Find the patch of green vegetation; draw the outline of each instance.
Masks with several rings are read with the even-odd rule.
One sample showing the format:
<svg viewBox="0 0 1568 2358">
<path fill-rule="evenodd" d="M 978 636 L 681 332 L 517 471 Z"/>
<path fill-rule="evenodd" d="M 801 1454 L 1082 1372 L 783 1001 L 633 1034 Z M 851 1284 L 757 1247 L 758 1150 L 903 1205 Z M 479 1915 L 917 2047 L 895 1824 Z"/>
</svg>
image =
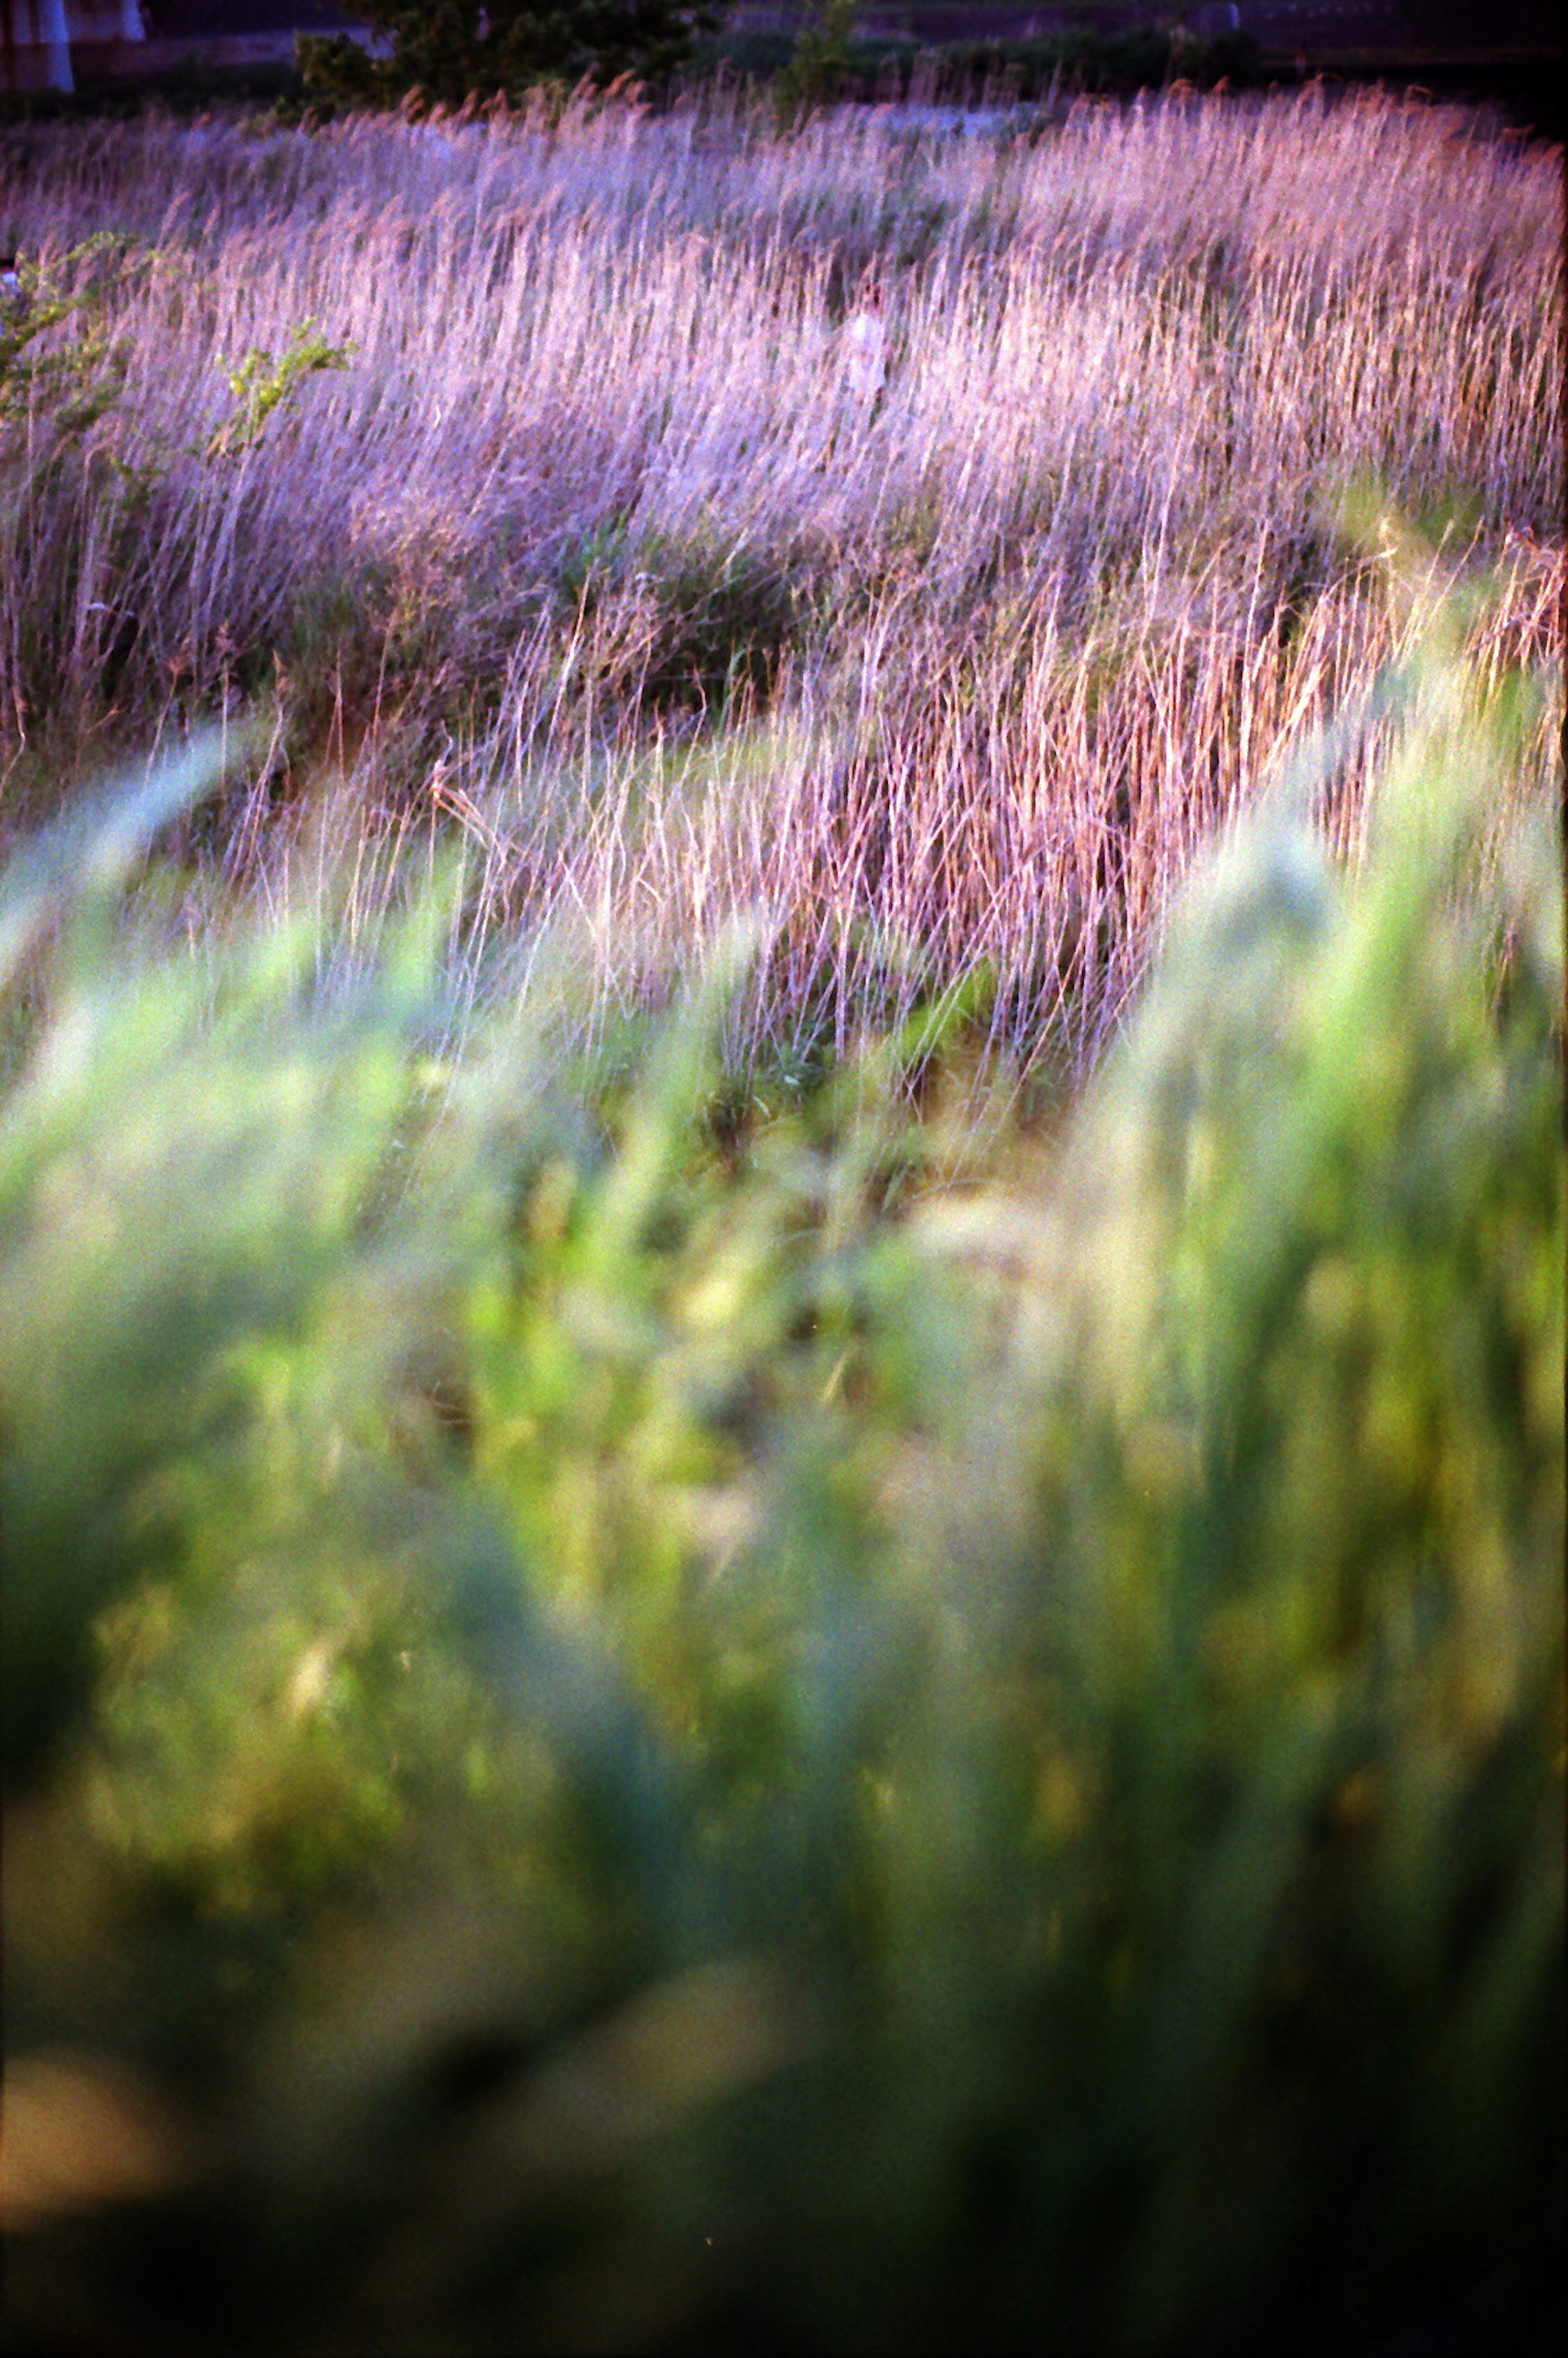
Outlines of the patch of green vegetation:
<svg viewBox="0 0 1568 2358">
<path fill-rule="evenodd" d="M 781 127 L 787 127 L 809 109 L 831 104 L 847 92 L 854 65 L 855 0 L 818 0 L 804 10 L 790 58 L 773 83 L 773 100 Z"/>
<path fill-rule="evenodd" d="M 1189 886 L 1144 999 L 1044 1168 L 1004 1120 L 954 1139 L 908 1112 L 901 1078 L 939 1048 L 951 1006 L 790 1100 L 726 1074 L 718 1042 L 755 946 L 732 939 L 689 1004 L 595 1065 L 578 1050 L 570 984 L 470 1008 L 446 961 L 459 875 L 414 892 L 366 956 L 341 957 L 331 905 L 211 932 L 202 959 L 170 954 L 176 916 L 133 880 L 219 758 L 203 744 L 32 844 L 0 889 L 0 981 L 10 1044 L 0 1103 L 0 1517 L 4 1538 L 8 2307 L 34 2340 L 211 2348 L 243 2309 L 258 2347 L 693 2346 L 764 2319 L 785 2343 L 1164 2351 L 1390 2338 L 1504 2302 L 1522 2342 L 1556 2298 L 1563 2174 L 1563 879 L 1542 812 L 1497 817 L 1529 686 L 1491 696 L 1439 644 L 1386 690 L 1400 724 L 1362 867 L 1336 874 L 1306 808 L 1343 747 L 1313 750 Z"/>
<path fill-rule="evenodd" d="M 1167 26 L 1147 24 L 1115 32 L 1087 24 L 1058 34 L 1023 40 L 981 39 L 945 43 L 940 53 L 944 72 L 953 86 L 966 86 L 977 94 L 988 88 L 1030 103 L 1065 91 L 1121 97 L 1181 81 L 1207 89 L 1223 81 L 1239 89 L 1262 80 L 1257 43 L 1241 31 L 1197 37 L 1177 23 Z"/>
<path fill-rule="evenodd" d="M 784 553 L 753 546 L 705 522 L 681 533 L 634 532 L 621 521 L 594 531 L 565 553 L 557 575 L 557 599 L 576 622 L 609 624 L 597 646 L 600 682 L 646 713 L 695 712 L 720 726 L 738 696 L 750 705 L 767 701 L 782 660 L 810 613 L 805 590 Z"/>
<path fill-rule="evenodd" d="M 408 99 L 449 106 L 517 99 L 547 83 L 568 91 L 586 80 L 600 87 L 633 80 L 660 86 L 691 57 L 696 30 L 711 21 L 705 7 L 686 8 L 658 0 L 495 0 L 486 8 L 474 0 L 362 0 L 362 19 L 378 38 L 376 55 L 348 36 L 300 37 L 297 47 L 306 91 L 313 104 L 333 107 L 394 106 Z"/>
<path fill-rule="evenodd" d="M 321 333 L 316 320 L 306 320 L 297 326 L 279 356 L 260 346 L 249 350 L 233 371 L 224 371 L 234 403 L 233 412 L 212 433 L 201 454 L 207 460 L 232 457 L 254 448 L 259 441 L 270 418 L 294 403 L 299 384 L 311 374 L 346 370 L 351 365 L 352 347 L 333 345 Z"/>
<path fill-rule="evenodd" d="M 134 676 L 156 665 L 145 619 L 124 597 L 160 502 L 176 486 L 169 506 L 189 527 L 189 470 L 231 468 L 287 423 L 309 377 L 351 367 L 353 348 L 332 344 L 308 319 L 295 328 L 279 353 L 255 347 L 223 370 L 232 406 L 201 441 L 183 448 L 127 420 L 122 408 L 129 368 L 128 345 L 103 324 L 116 298 L 133 283 L 159 279 L 173 308 L 190 298 L 191 271 L 184 258 L 116 232 L 100 232 L 45 264 L 23 255 L 16 264 L 17 292 L 0 320 L 0 549 L 19 570 L 49 583 L 51 594 L 29 602 L 16 668 L 21 712 L 47 730 L 60 709 L 75 705 L 77 727 L 96 725 Z M 230 644 L 212 666 L 221 688 L 256 687 L 286 648 Z M 188 646 L 170 666 L 175 686 L 193 664 Z"/>
<path fill-rule="evenodd" d="M 786 124 L 810 107 L 850 101 L 909 101 L 919 88 L 946 103 L 1016 103 L 1029 105 L 1070 95 L 1127 96 L 1180 81 L 1198 88 L 1257 86 L 1264 78 L 1257 42 L 1241 31 L 1196 36 L 1177 23 L 1114 31 L 1087 22 L 1046 35 L 917 40 L 912 35 L 871 34 L 860 27 L 852 0 L 834 0 L 834 4 L 805 12 L 800 33 L 725 30 L 697 45 L 695 60 L 699 69 L 719 69 L 768 86 Z"/>
</svg>

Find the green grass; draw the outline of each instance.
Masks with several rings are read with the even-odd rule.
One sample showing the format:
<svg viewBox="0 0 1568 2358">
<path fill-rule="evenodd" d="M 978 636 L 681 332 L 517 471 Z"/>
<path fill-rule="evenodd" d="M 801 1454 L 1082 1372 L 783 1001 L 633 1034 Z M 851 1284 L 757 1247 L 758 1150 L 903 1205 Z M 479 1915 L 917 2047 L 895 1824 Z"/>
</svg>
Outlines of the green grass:
<svg viewBox="0 0 1568 2358">
<path fill-rule="evenodd" d="M 762 2331 L 803 2349 L 1013 2343 L 1073 2352 L 1395 2346 L 1509 2318 L 1512 2348 L 1545 2347 L 1563 2199 L 1563 903 L 1546 778 L 1519 801 L 1540 681 L 1487 682 L 1449 638 L 1383 682 L 1367 854 L 1346 870 L 1326 853 L 1311 806 L 1356 752 L 1351 720 L 1228 834 L 1178 901 L 1148 987 L 1081 1102 L 1044 1138 L 945 1074 L 940 1021 L 842 1069 L 797 1112 L 735 1111 L 725 1026 L 756 945 L 733 932 L 665 1021 L 592 1034 L 569 957 L 475 998 L 449 871 L 349 943 L 331 898 L 201 925 L 142 862 L 219 756 L 204 749 L 21 854 L 0 894 L 6 1057 L 0 1125 L 0 1520 L 5 1563 L 7 2305 L 25 2337 L 127 2350 L 725 2346 Z M 912 1060 L 929 1067 L 920 1120 L 900 1083 Z"/>
</svg>

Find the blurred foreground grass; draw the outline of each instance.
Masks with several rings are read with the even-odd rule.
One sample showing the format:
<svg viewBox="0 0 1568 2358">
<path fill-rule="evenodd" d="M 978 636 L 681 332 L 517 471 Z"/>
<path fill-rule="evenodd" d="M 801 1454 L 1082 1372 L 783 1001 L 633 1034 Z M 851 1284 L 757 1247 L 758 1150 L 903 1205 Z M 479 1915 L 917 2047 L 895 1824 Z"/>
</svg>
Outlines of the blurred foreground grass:
<svg viewBox="0 0 1568 2358">
<path fill-rule="evenodd" d="M 1403 721 L 1360 871 L 1336 874 L 1300 808 L 1332 745 L 1231 838 L 1184 897 L 1137 1017 L 1051 1152 L 913 1123 L 874 1057 L 804 1115 L 720 1152 L 707 1118 L 728 973 L 647 1044 L 634 1083 L 609 1103 L 580 1080 L 548 988 L 460 1024 L 442 997 L 440 893 L 387 936 L 373 972 L 325 988 L 323 923 L 239 925 L 198 960 L 122 891 L 207 755 L 32 849 L 0 900 L 6 1068 L 0 1129 L 0 1532 L 5 1569 L 6 2303 L 17 2346 L 125 2351 L 985 2345 L 1105 2351 L 1543 2348 L 1561 2280 L 1563 2193 L 1563 914 L 1549 804 L 1498 817 L 1510 707 L 1436 655 L 1402 678 Z"/>
</svg>

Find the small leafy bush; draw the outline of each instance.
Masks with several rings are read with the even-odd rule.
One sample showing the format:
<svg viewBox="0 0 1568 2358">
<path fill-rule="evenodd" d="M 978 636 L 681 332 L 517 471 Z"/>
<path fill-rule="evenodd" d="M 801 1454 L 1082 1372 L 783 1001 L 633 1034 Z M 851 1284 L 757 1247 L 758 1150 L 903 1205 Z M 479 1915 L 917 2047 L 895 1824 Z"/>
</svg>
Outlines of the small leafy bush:
<svg viewBox="0 0 1568 2358">
<path fill-rule="evenodd" d="M 828 105 L 843 94 L 854 59 L 856 13 L 854 0 L 825 0 L 805 12 L 790 59 L 773 82 L 774 107 L 782 125 L 786 126 L 810 107 Z"/>
<path fill-rule="evenodd" d="M 116 233 L 102 233 L 44 263 L 24 255 L 17 265 L 18 293 L 0 316 L 0 552 L 17 578 L 41 587 L 20 605 L 13 650 L 15 711 L 23 731 L 76 706 L 78 718 L 99 723 L 134 666 L 157 676 L 145 601 L 149 544 L 175 515 L 175 541 L 190 531 L 192 468 L 213 481 L 284 425 L 309 376 L 351 366 L 353 347 L 330 343 L 312 319 L 295 327 L 279 352 L 254 346 L 232 368 L 220 362 L 232 406 L 201 438 L 187 444 L 147 424 L 124 398 L 131 367 L 128 340 L 111 331 L 114 309 L 132 288 L 166 283 L 178 300 L 189 299 L 192 272 L 188 258 Z M 253 672 L 271 650 L 245 649 Z"/>
<path fill-rule="evenodd" d="M 0 312 L 0 427 L 9 439 L 25 423 L 60 440 L 76 440 L 116 403 L 125 384 L 125 356 L 99 324 L 104 298 L 104 273 L 92 265 L 106 259 L 111 272 L 126 262 L 128 242 L 103 233 L 72 247 L 49 272 L 23 256 L 16 264 L 16 290 Z M 69 323 L 76 332 L 63 339 L 50 333 Z"/>
<path fill-rule="evenodd" d="M 233 413 L 214 430 L 202 453 L 208 459 L 227 458 L 256 446 L 270 418 L 294 400 L 298 384 L 314 373 L 344 370 L 351 366 L 351 347 L 330 344 L 314 320 L 305 320 L 295 330 L 280 357 L 261 347 L 251 348 L 234 371 L 226 372 L 234 404 Z"/>
</svg>

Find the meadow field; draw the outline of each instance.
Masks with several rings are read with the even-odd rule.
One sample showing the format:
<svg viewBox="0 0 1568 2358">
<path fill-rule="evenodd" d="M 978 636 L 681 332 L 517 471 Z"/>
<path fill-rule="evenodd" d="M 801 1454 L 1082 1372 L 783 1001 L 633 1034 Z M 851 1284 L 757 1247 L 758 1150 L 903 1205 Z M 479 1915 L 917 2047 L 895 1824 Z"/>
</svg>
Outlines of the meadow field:
<svg viewBox="0 0 1568 2358">
<path fill-rule="evenodd" d="M 721 86 L 661 114 L 614 99 L 420 120 L 31 123 L 0 131 L 0 1767 L 4 1772 L 5 2306 L 17 2347 L 148 2353 L 1022 2347 L 1072 2357 L 1556 2351 L 1565 2214 L 1562 158 L 1415 102 L 1189 93 L 981 118 L 844 110 L 798 123 Z"/>
<path fill-rule="evenodd" d="M 360 873 L 352 925 L 411 840 L 461 834 L 474 862 L 472 931 L 508 946 L 570 912 L 612 998 L 659 996 L 729 916 L 766 909 L 771 936 L 754 1029 L 780 1053 L 848 1043 L 989 964 L 991 1044 L 1087 1062 L 1127 999 L 1175 882 L 1217 824 L 1245 806 L 1291 741 L 1363 692 L 1407 630 L 1337 514 L 1357 478 L 1500 577 L 1476 653 L 1494 670 L 1548 650 L 1561 590 L 1561 208 L 1554 151 L 1476 137 L 1440 110 L 1313 95 L 1081 108 L 973 138 L 833 114 L 780 139 L 766 111 L 717 100 L 659 118 L 613 105 L 468 124 L 360 119 L 315 134 L 161 123 L 16 131 L 0 149 L 0 231 L 73 310 L 53 332 L 91 355 L 9 401 L 0 673 L 8 823 L 218 709 L 265 714 L 265 741 L 200 863 L 229 886 L 294 891 L 303 858 Z M 1355 845 L 1360 787 L 1352 764 L 1327 821 L 1342 850 Z M 347 365 L 287 376 L 302 332 Z M 878 320 L 876 384 L 846 322 Z"/>
</svg>

